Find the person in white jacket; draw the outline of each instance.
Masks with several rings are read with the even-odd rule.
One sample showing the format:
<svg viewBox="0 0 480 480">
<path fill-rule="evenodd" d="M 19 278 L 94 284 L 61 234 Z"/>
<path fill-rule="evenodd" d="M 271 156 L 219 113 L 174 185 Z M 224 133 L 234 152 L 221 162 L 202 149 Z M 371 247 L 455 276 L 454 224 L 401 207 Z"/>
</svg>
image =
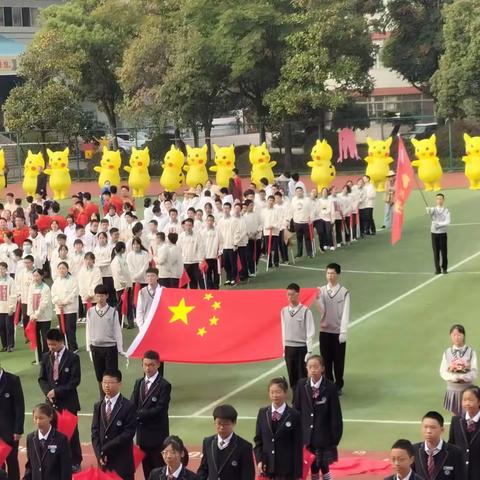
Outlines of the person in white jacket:
<svg viewBox="0 0 480 480">
<path fill-rule="evenodd" d="M 14 281 L 11 276 L 8 275 L 8 266 L 6 262 L 0 261 L 0 336 L 2 347 L 2 351 L 12 352 L 14 348 L 14 320 L 13 316 L 16 306 L 16 299 L 17 299 Z"/>
<path fill-rule="evenodd" d="M 108 243 L 108 234 L 104 232 L 100 232 L 98 235 L 98 243 L 94 250 L 95 260 L 95 264 L 100 270 L 102 277 L 102 282 L 109 293 L 108 302 L 110 306 L 115 306 L 116 302 L 116 297 L 111 268 L 112 252 L 113 246 Z"/>
<path fill-rule="evenodd" d="M 218 262 L 222 249 L 222 238 L 218 230 L 215 226 L 215 217 L 211 214 L 206 217 L 205 228 L 203 232 L 203 236 L 205 244 L 205 259 L 207 266 L 205 273 L 206 285 L 206 289 L 219 289 L 220 281 L 220 274 L 218 266 Z"/>
<path fill-rule="evenodd" d="M 127 266 L 130 272 L 132 283 L 138 283 L 143 288 L 146 284 L 146 271 L 149 267 L 150 260 L 150 256 L 147 250 L 142 243 L 141 239 L 135 236 L 132 241 L 132 250 L 127 254 L 126 258 Z"/>
<path fill-rule="evenodd" d="M 41 358 L 48 350 L 46 335 L 51 326 L 52 314 L 52 301 L 50 288 L 43 280 L 43 271 L 39 269 L 35 269 L 32 275 L 32 282 L 28 288 L 27 313 L 30 320 L 36 322 L 36 332 L 37 356 L 38 362 Z M 36 361 L 31 363 L 37 363 Z"/>
<path fill-rule="evenodd" d="M 280 209 L 276 208 L 274 202 L 275 200 L 273 194 L 267 198 L 267 207 L 262 210 L 264 243 L 268 258 L 268 264 L 270 268 L 274 264 L 277 268 L 279 265 L 279 233 L 282 228 L 284 219 L 282 211 Z M 270 253 L 269 250 L 269 242 L 270 244 Z"/>
<path fill-rule="evenodd" d="M 29 239 L 30 239 L 32 243 L 32 254 L 35 260 L 35 267 L 42 269 L 47 259 L 47 247 L 44 236 L 38 231 L 38 225 L 32 225 L 29 227 L 30 235 Z"/>
<path fill-rule="evenodd" d="M 158 270 L 158 281 L 160 286 L 166 287 L 170 286 L 169 280 L 171 276 L 169 268 L 169 245 L 166 241 L 166 237 L 164 232 L 157 232 L 157 241 L 154 258 L 155 264 Z"/>
<path fill-rule="evenodd" d="M 239 240 L 238 243 L 238 255 L 240 262 L 241 267 L 238 276 L 241 281 L 245 281 L 248 277 L 248 265 L 247 258 L 248 242 L 248 238 L 247 227 L 246 222 L 242 214 L 242 203 L 236 202 L 234 206 L 233 216 L 238 223 Z"/>
<path fill-rule="evenodd" d="M 184 269 L 182 252 L 179 246 L 177 245 L 178 237 L 177 233 L 173 232 L 168 234 L 167 238 L 169 243 L 168 260 L 168 270 L 171 276 L 169 280 L 169 287 L 174 288 L 179 288 L 179 281 L 182 275 Z"/>
<path fill-rule="evenodd" d="M 152 303 L 158 289 L 161 288 L 158 283 L 158 269 L 154 268 L 148 268 L 146 273 L 147 285 L 140 290 L 137 302 L 135 320 L 138 327 L 141 328 L 145 323 L 151 309 Z"/>
<path fill-rule="evenodd" d="M 4 232 L 3 237 L 4 242 L 0 246 L 0 261 L 7 263 L 7 270 L 8 274 L 13 275 L 15 272 L 14 266 L 15 268 L 14 256 L 13 252 L 19 247 L 13 242 L 13 234 L 10 232 Z"/>
<path fill-rule="evenodd" d="M 21 304 L 22 326 L 23 324 L 24 333 L 29 321 L 28 308 L 28 296 L 29 288 L 33 281 L 34 261 L 33 256 L 27 254 L 21 261 L 25 267 L 15 276 L 15 283 L 17 295 L 17 301 Z M 26 335 L 24 336 L 27 344 L 29 341 Z"/>
<path fill-rule="evenodd" d="M 366 217 L 365 234 L 370 235 L 376 235 L 376 228 L 374 220 L 373 213 L 375 205 L 376 197 L 376 190 L 374 185 L 370 182 L 370 178 L 368 175 L 364 175 L 363 179 L 365 186 L 366 199 L 365 201 L 366 213 Z"/>
<path fill-rule="evenodd" d="M 59 323 L 60 327 L 66 338 L 68 349 L 77 352 L 78 348 L 76 337 L 76 326 L 78 317 L 79 303 L 79 293 L 77 281 L 69 272 L 69 265 L 65 262 L 60 262 L 57 267 L 58 275 L 52 285 L 51 293 L 53 302 Z M 62 325 L 62 313 L 63 317 L 64 325 Z"/>
<path fill-rule="evenodd" d="M 247 253 L 248 272 L 250 277 L 255 277 L 258 263 L 261 253 L 262 233 L 263 231 L 261 214 L 254 210 L 254 202 L 250 199 L 245 199 L 244 204 L 245 209 L 244 216 L 246 224 L 248 238 Z"/>
<path fill-rule="evenodd" d="M 56 253 L 51 262 L 51 277 L 54 282 L 59 275 L 57 266 L 58 267 L 59 263 L 64 262 L 68 264 L 70 269 L 72 264 L 72 260 L 69 254 L 69 248 L 65 245 L 61 245 Z"/>
<path fill-rule="evenodd" d="M 321 250 L 323 251 L 328 249 L 335 250 L 332 237 L 332 227 L 334 223 L 334 207 L 327 188 L 323 188 L 320 193 L 320 198 L 316 202 L 316 207 L 318 211 L 319 219 L 319 237 Z"/>
<path fill-rule="evenodd" d="M 83 310 L 86 316 L 87 310 L 94 304 L 95 298 L 94 290 L 97 285 L 103 284 L 101 272 L 99 267 L 95 265 L 95 255 L 91 252 L 86 252 L 84 259 L 84 263 L 80 270 L 77 280 L 79 289 L 79 295 L 83 306 Z"/>
<path fill-rule="evenodd" d="M 200 263 L 205 260 L 205 252 L 204 243 L 202 237 L 193 230 L 193 220 L 187 217 L 182 223 L 184 230 L 178 237 L 178 244 L 182 252 L 183 258 L 184 268 L 190 279 L 189 285 L 190 289 L 204 288 L 204 284 L 199 267 Z"/>
<path fill-rule="evenodd" d="M 224 267 L 226 275 L 225 285 L 236 285 L 237 269 L 237 251 L 240 238 L 239 224 L 231 215 L 231 204 L 227 202 L 223 206 L 223 214 L 218 221 L 218 230 L 222 238 L 223 244 L 223 253 Z"/>
<path fill-rule="evenodd" d="M 111 264 L 112 275 L 117 298 L 118 319 L 122 319 L 122 309 L 126 308 L 127 314 L 127 324 L 125 328 L 129 329 L 134 328 L 133 319 L 132 288 L 132 278 L 126 260 L 126 247 L 124 242 L 118 242 L 115 246 L 112 255 L 113 256 Z M 123 303 L 126 303 L 126 307 L 123 307 Z"/>
<path fill-rule="evenodd" d="M 58 248 L 58 243 L 57 239 L 58 235 L 62 234 L 62 231 L 60 230 L 58 222 L 56 220 L 52 220 L 50 230 L 45 235 L 45 240 L 47 248 L 47 260 L 51 261 L 53 251 Z"/>
</svg>

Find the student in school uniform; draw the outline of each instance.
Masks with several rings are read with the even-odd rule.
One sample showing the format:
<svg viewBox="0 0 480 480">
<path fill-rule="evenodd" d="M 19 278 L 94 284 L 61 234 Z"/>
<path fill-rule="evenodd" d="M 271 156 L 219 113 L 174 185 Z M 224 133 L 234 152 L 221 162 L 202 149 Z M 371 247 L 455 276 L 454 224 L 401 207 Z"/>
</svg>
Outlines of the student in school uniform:
<svg viewBox="0 0 480 480">
<path fill-rule="evenodd" d="M 338 460 L 338 454 L 337 447 L 341 439 L 343 431 L 343 419 L 337 390 L 334 384 L 324 377 L 325 365 L 323 358 L 318 355 L 313 355 L 307 361 L 308 378 L 299 380 L 294 394 L 293 407 L 300 412 L 303 432 L 303 444 L 316 456 L 311 468 L 312 480 L 318 480 L 320 471 L 324 480 L 332 480 L 328 465 Z"/>
<path fill-rule="evenodd" d="M 126 262 L 132 278 L 132 282 L 138 284 L 142 289 L 147 284 L 146 275 L 147 270 L 150 264 L 150 255 L 148 251 L 142 243 L 141 239 L 135 236 L 132 241 L 132 250 L 126 255 Z"/>
<path fill-rule="evenodd" d="M 94 291 L 96 286 L 103 284 L 102 279 L 101 271 L 95 264 L 96 260 L 95 255 L 91 252 L 87 252 L 85 255 L 84 263 L 79 272 L 77 279 L 79 290 L 79 294 L 83 309 L 86 316 L 87 305 L 92 306 L 95 300 L 95 295 Z"/>
<path fill-rule="evenodd" d="M 17 293 L 17 301 L 19 301 L 21 305 L 21 310 L 22 324 L 25 331 L 29 321 L 29 316 L 27 312 L 28 296 L 29 287 L 33 282 L 34 261 L 33 256 L 27 255 L 20 261 L 24 267 L 15 277 L 15 282 Z M 28 342 L 28 340 L 25 336 L 26 342 Z"/>
<path fill-rule="evenodd" d="M 77 415 L 80 408 L 79 399 L 77 389 L 81 381 L 81 374 L 80 359 L 78 355 L 66 349 L 64 336 L 59 329 L 52 329 L 47 332 L 47 343 L 49 351 L 42 356 L 40 367 L 40 372 L 38 380 L 39 385 L 46 398 L 46 403 L 51 404 L 56 411 L 68 410 L 72 414 Z M 70 446 L 72 462 L 72 473 L 80 472 L 80 467 L 82 460 L 82 453 L 79 436 L 78 426 L 77 426 L 70 441 Z"/>
<path fill-rule="evenodd" d="M 32 254 L 35 260 L 35 267 L 44 269 L 44 265 L 47 259 L 47 247 L 44 236 L 40 233 L 37 225 L 30 225 L 29 230 L 30 235 L 29 238 L 32 243 Z"/>
<path fill-rule="evenodd" d="M 170 436 L 165 439 L 163 445 L 162 456 L 165 463 L 165 466 L 152 470 L 147 480 L 171 480 L 172 478 L 176 480 L 199 480 L 199 477 L 194 473 L 186 468 L 188 461 L 188 452 L 180 438 L 176 436 Z"/>
<path fill-rule="evenodd" d="M 399 439 L 392 446 L 390 454 L 390 458 L 392 469 L 395 473 L 392 475 L 385 478 L 384 480 L 424 480 L 411 469 L 415 459 L 415 453 L 413 445 L 409 440 Z"/>
<path fill-rule="evenodd" d="M 37 357 L 39 361 L 48 350 L 46 335 L 51 326 L 51 322 L 53 314 L 51 292 L 49 287 L 44 280 L 44 275 L 42 270 L 37 269 L 33 271 L 32 283 L 28 289 L 27 314 L 30 320 L 36 320 L 36 326 Z M 35 361 L 31 363 L 37 363 Z"/>
<path fill-rule="evenodd" d="M 285 378 L 274 378 L 269 382 L 268 389 L 271 405 L 260 409 L 257 416 L 254 444 L 254 452 L 259 474 L 266 478 L 279 479 L 298 480 L 302 478 L 303 462 L 303 438 L 300 414 L 295 410 L 287 405 L 288 387 Z"/>
<path fill-rule="evenodd" d="M 414 469 L 417 474 L 426 479 L 431 480 L 465 480 L 467 475 L 466 471 L 464 454 L 460 448 L 444 441 L 442 437 L 444 430 L 444 418 L 437 412 L 433 411 L 429 411 L 422 417 L 421 430 L 424 441 L 414 445 L 415 455 Z"/>
<path fill-rule="evenodd" d="M 102 282 L 109 292 L 109 299 L 108 301 L 111 306 L 114 306 L 116 302 L 116 297 L 114 285 L 111 268 L 111 263 L 113 246 L 109 244 L 108 238 L 108 234 L 104 232 L 100 232 L 98 235 L 98 243 L 94 250 L 95 262 L 100 269 L 102 277 Z"/>
<path fill-rule="evenodd" d="M 126 328 L 130 329 L 134 328 L 133 321 L 133 317 L 132 302 L 130 302 L 132 285 L 132 278 L 126 260 L 126 248 L 124 242 L 118 242 L 115 247 L 112 253 L 111 269 L 117 298 L 117 306 L 119 318 L 121 318 L 122 312 L 123 294 L 126 289 L 127 313 L 127 323 Z"/>
<path fill-rule="evenodd" d="M 91 432 L 92 446 L 101 469 L 106 471 L 110 470 L 115 472 L 124 480 L 134 480 L 135 472 L 133 453 L 133 439 L 135 435 L 137 414 L 135 405 L 120 393 L 122 385 L 122 375 L 119 370 L 107 371 L 102 375 L 102 387 L 105 395 L 103 399 L 95 403 L 92 422 Z"/>
<path fill-rule="evenodd" d="M 72 466 L 69 446 L 67 437 L 53 427 L 55 413 L 52 407 L 47 404 L 39 404 L 34 407 L 33 414 L 33 421 L 37 430 L 29 434 L 26 441 L 27 455 L 27 460 L 23 480 L 71 480 L 72 476 Z"/>
<path fill-rule="evenodd" d="M 334 381 L 341 396 L 344 383 L 344 369 L 346 349 L 347 331 L 349 321 L 350 307 L 350 295 L 347 289 L 338 283 L 338 277 L 341 272 L 341 268 L 339 264 L 335 263 L 329 263 L 326 268 L 326 273 L 327 285 L 320 287 L 317 298 L 317 305 L 321 315 L 319 341 L 320 341 L 320 352 L 325 361 L 325 374 L 327 379 Z"/>
<path fill-rule="evenodd" d="M 17 298 L 14 280 L 8 274 L 8 266 L 6 262 L 0 262 L 0 337 L 2 345 L 2 352 L 12 352 L 15 346 L 14 329 L 14 314 L 16 307 L 16 302 Z"/>
<path fill-rule="evenodd" d="M 156 266 L 158 270 L 158 282 L 160 286 L 165 287 L 169 287 L 169 280 L 171 276 L 168 266 L 169 266 L 169 259 L 168 255 L 169 251 L 169 244 L 166 240 L 165 233 L 163 232 L 157 232 L 157 243 L 154 249 L 154 261 Z"/>
<path fill-rule="evenodd" d="M 193 219 L 187 218 L 181 222 L 184 230 L 178 237 L 178 244 L 182 252 L 184 268 L 190 278 L 189 289 L 205 288 L 199 267 L 199 265 L 205 258 L 205 246 L 201 235 L 193 230 Z"/>
<path fill-rule="evenodd" d="M 462 397 L 462 403 L 464 414 L 452 418 L 448 442 L 461 448 L 464 454 L 468 480 L 475 480 L 480 478 L 480 388 L 476 386 L 469 386 L 464 391 Z"/>
<path fill-rule="evenodd" d="M 205 223 L 205 227 L 202 233 L 205 245 L 205 260 L 207 264 L 207 269 L 205 273 L 206 283 L 206 289 L 219 289 L 220 281 L 220 273 L 218 269 L 218 259 L 221 254 L 222 248 L 222 239 L 218 230 L 215 226 L 215 219 L 213 215 L 207 215 Z"/>
<path fill-rule="evenodd" d="M 289 305 L 285 307 L 281 310 L 282 341 L 284 349 L 284 354 L 289 380 L 290 388 L 294 391 L 298 380 L 307 376 L 306 366 L 306 362 L 313 350 L 313 339 L 315 332 L 315 328 L 312 313 L 309 308 L 301 304 L 299 300 L 300 287 L 296 283 L 292 283 L 287 286 L 287 294 Z"/>
<path fill-rule="evenodd" d="M 169 280 L 169 288 L 179 288 L 179 281 L 183 273 L 184 266 L 183 265 L 183 259 L 182 252 L 179 246 L 177 245 L 178 237 L 177 233 L 172 232 L 168 234 L 167 238 L 169 243 L 168 262 L 168 270 L 171 276 Z"/>
<path fill-rule="evenodd" d="M 284 220 L 282 211 L 275 206 L 275 197 L 271 194 L 267 199 L 267 206 L 262 210 L 263 230 L 263 235 L 265 248 L 268 255 L 268 244 L 270 241 L 270 254 L 267 260 L 270 268 L 274 265 L 277 267 L 279 266 L 279 234 Z"/>
<path fill-rule="evenodd" d="M 124 355 L 122 332 L 118 318 L 118 313 L 116 309 L 107 304 L 108 292 L 104 285 L 99 285 L 94 290 L 96 303 L 87 311 L 86 324 L 86 347 L 87 351 L 91 352 L 94 369 L 97 380 L 100 385 L 100 390 L 102 393 L 101 384 L 103 373 L 107 370 L 118 370 L 118 354 Z"/>
<path fill-rule="evenodd" d="M 237 412 L 233 406 L 225 404 L 215 407 L 213 414 L 216 432 L 213 436 L 207 437 L 203 440 L 202 453 L 202 459 L 197 474 L 201 480 L 254 480 L 255 476 L 255 469 L 252 451 L 252 445 L 233 432 L 237 421 Z"/>
<path fill-rule="evenodd" d="M 3 242 L 0 246 L 0 261 L 7 263 L 7 271 L 10 275 L 14 274 L 14 256 L 13 252 L 17 249 L 17 245 L 13 241 L 13 234 L 10 232 L 5 232 L 3 235 Z"/>
<path fill-rule="evenodd" d="M 149 267 L 146 272 L 147 285 L 139 291 L 136 308 L 136 322 L 138 327 L 140 328 L 144 325 L 149 313 L 158 288 L 160 288 L 158 281 L 158 269 Z"/>
<path fill-rule="evenodd" d="M 77 352 L 78 346 L 76 336 L 76 327 L 78 316 L 79 305 L 78 298 L 79 294 L 77 280 L 70 274 L 68 264 L 62 261 L 57 265 L 58 276 L 53 283 L 51 291 L 52 301 L 55 306 L 55 310 L 59 324 L 61 329 L 65 328 L 65 332 L 61 332 L 66 335 L 67 345 L 68 349 Z M 61 316 L 63 312 L 64 326 L 61 323 Z"/>
<path fill-rule="evenodd" d="M 151 471 L 164 465 L 162 454 L 164 440 L 169 436 L 169 419 L 168 414 L 171 391 L 171 384 L 162 377 L 160 355 L 155 351 L 146 351 L 143 356 L 142 365 L 144 376 L 136 380 L 131 399 L 137 410 L 137 421 L 136 440 L 139 447 L 145 454 L 142 464 L 145 478 L 148 479 Z"/>
<path fill-rule="evenodd" d="M 18 458 L 18 451 L 19 443 L 24 431 L 25 408 L 23 391 L 21 383 L 20 377 L 6 371 L 0 367 L 0 439 L 12 447 L 12 449 L 6 460 L 6 465 L 8 474 L 5 478 L 9 480 L 20 480 L 20 472 Z"/>
<path fill-rule="evenodd" d="M 225 285 L 236 285 L 237 269 L 237 249 L 240 236 L 240 232 L 238 230 L 238 223 L 231 214 L 231 204 L 227 202 L 223 204 L 223 213 L 218 220 L 217 227 L 222 239 L 223 247 L 223 254 L 224 266 L 226 277 Z"/>
<path fill-rule="evenodd" d="M 431 217 L 431 236 L 434 259 L 435 273 L 438 274 L 442 273 L 444 274 L 448 273 L 448 258 L 447 235 L 447 229 L 451 222 L 451 217 L 449 209 L 444 206 L 444 196 L 441 192 L 436 195 L 436 207 L 426 207 L 427 212 Z"/>
</svg>

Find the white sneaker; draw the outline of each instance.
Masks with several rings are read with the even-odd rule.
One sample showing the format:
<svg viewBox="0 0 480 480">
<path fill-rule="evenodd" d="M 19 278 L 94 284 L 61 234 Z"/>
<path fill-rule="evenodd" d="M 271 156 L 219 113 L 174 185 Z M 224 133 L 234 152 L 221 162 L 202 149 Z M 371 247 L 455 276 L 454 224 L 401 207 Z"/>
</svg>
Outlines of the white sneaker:
<svg viewBox="0 0 480 480">
<path fill-rule="evenodd" d="M 341 248 L 342 244 L 337 244 L 337 248 Z"/>
<path fill-rule="evenodd" d="M 331 251 L 335 251 L 335 247 L 333 246 L 331 246 L 330 249 Z"/>
<path fill-rule="evenodd" d="M 354 238 L 350 241 L 355 242 L 357 242 L 357 240 L 358 239 Z"/>
</svg>

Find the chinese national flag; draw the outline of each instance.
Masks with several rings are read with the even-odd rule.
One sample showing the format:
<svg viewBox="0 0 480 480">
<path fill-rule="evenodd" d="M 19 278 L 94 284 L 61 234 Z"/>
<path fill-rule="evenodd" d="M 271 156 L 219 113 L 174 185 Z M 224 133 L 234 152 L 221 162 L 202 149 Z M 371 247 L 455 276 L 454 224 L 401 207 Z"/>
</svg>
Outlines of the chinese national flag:
<svg viewBox="0 0 480 480">
<path fill-rule="evenodd" d="M 414 177 L 414 172 L 407 152 L 401 137 L 398 137 L 398 150 L 397 173 L 396 175 L 393 214 L 393 219 L 391 237 L 392 246 L 401 239 L 404 216 L 404 208 L 413 187 Z"/>
<path fill-rule="evenodd" d="M 280 311 L 287 303 L 286 290 L 192 290 L 159 288 L 156 292 L 150 311 L 144 325 L 128 350 L 127 355 L 136 358 L 141 358 L 146 350 L 157 350 L 163 361 L 170 362 L 218 364 L 252 362 L 276 359 L 282 356 L 282 341 Z M 315 300 L 318 290 L 314 288 L 305 288 L 300 290 L 300 302 L 308 306 Z"/>
</svg>

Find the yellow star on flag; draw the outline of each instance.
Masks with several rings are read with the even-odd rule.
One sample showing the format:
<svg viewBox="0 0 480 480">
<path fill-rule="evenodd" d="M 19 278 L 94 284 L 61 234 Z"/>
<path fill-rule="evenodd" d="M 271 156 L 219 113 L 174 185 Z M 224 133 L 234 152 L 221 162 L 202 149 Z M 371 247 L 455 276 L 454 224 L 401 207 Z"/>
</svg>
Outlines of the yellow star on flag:
<svg viewBox="0 0 480 480">
<path fill-rule="evenodd" d="M 202 327 L 197 330 L 197 335 L 200 335 L 198 336 L 203 337 L 207 332 L 205 328 L 203 327 Z"/>
<path fill-rule="evenodd" d="M 215 310 L 217 310 L 221 308 L 221 302 L 215 301 L 214 303 L 213 301 L 212 308 Z"/>
<path fill-rule="evenodd" d="M 209 293 L 208 293 L 204 295 L 203 299 L 208 301 L 209 300 L 213 299 L 213 294 Z"/>
<path fill-rule="evenodd" d="M 209 321 L 211 326 L 215 326 L 217 325 L 219 320 L 218 317 L 214 316 L 209 319 Z"/>
<path fill-rule="evenodd" d="M 185 304 L 185 300 L 182 296 L 182 298 L 177 306 L 169 306 L 168 308 L 173 314 L 172 318 L 170 319 L 169 323 L 173 323 L 179 320 L 188 326 L 188 320 L 187 316 L 196 306 L 188 306 Z"/>
</svg>

